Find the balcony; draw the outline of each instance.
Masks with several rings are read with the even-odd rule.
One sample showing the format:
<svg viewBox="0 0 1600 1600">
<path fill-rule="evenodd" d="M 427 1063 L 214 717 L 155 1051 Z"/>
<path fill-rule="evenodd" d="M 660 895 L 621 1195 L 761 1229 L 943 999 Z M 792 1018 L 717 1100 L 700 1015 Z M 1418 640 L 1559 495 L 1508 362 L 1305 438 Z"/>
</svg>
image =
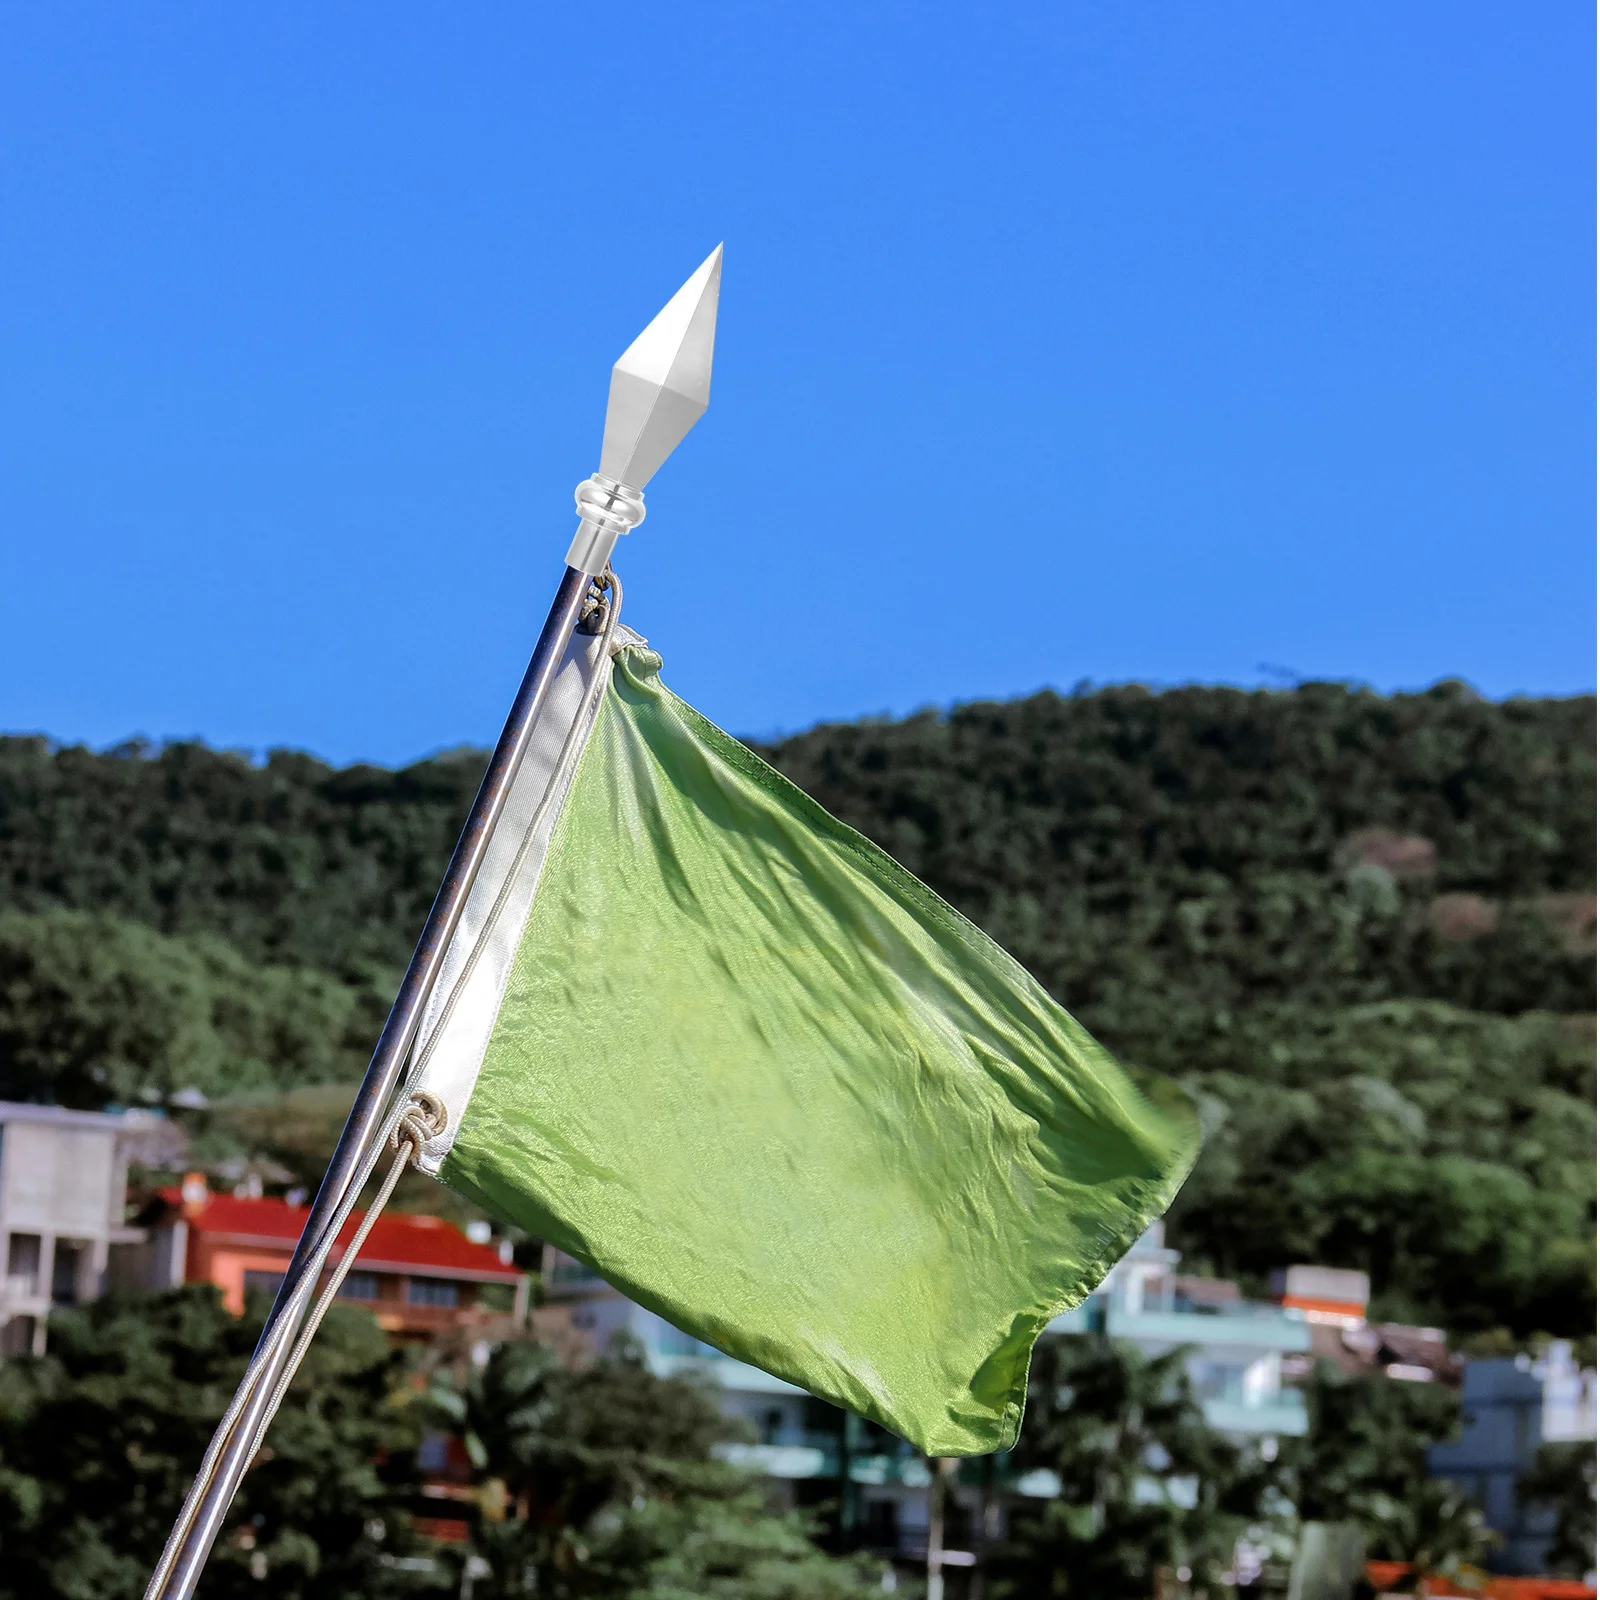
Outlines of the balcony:
<svg viewBox="0 0 1600 1600">
<path fill-rule="evenodd" d="M 1098 1330 L 1101 1319 L 1096 1313 L 1098 1309 L 1091 1300 L 1060 1314 L 1049 1323 L 1044 1331 L 1046 1335 L 1083 1334 Z"/>
<path fill-rule="evenodd" d="M 31 1309 L 43 1306 L 44 1302 L 35 1273 L 9 1275 L 3 1281 L 3 1287 L 0 1291 L 0 1306 L 9 1309 L 24 1307 Z"/>
<path fill-rule="evenodd" d="M 1311 1348 L 1311 1326 L 1303 1319 L 1275 1307 L 1245 1305 L 1222 1312 L 1107 1310 L 1104 1330 L 1113 1337 L 1168 1346 L 1189 1345 L 1209 1349 L 1221 1347 L 1256 1351 L 1305 1352 Z"/>
<path fill-rule="evenodd" d="M 1202 1402 L 1208 1425 L 1220 1433 L 1301 1437 L 1308 1431 L 1308 1419 L 1303 1397 L 1297 1390 L 1285 1390 L 1253 1402 L 1227 1397 L 1207 1399 Z"/>
<path fill-rule="evenodd" d="M 545 1280 L 548 1287 L 553 1290 L 599 1289 L 606 1290 L 610 1287 L 601 1276 L 585 1264 L 564 1256 L 559 1256 L 552 1266 L 545 1272 Z"/>
<path fill-rule="evenodd" d="M 803 1433 L 792 1442 L 717 1446 L 716 1455 L 732 1464 L 771 1477 L 785 1479 L 838 1478 L 840 1469 L 838 1437 L 833 1434 Z M 901 1485 L 924 1489 L 931 1480 L 927 1464 L 908 1444 L 897 1454 L 855 1452 L 850 1459 L 850 1481 L 867 1486 Z"/>
</svg>

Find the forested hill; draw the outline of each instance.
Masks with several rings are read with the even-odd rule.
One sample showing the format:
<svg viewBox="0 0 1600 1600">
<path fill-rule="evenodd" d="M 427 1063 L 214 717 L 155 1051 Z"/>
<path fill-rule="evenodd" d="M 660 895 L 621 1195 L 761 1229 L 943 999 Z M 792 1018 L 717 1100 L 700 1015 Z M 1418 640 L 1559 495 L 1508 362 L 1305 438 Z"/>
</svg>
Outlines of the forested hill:
<svg viewBox="0 0 1600 1600">
<path fill-rule="evenodd" d="M 1217 1002 L 1314 991 L 1351 1000 L 1425 993 L 1501 1011 L 1592 1008 L 1592 965 L 1576 947 L 1577 896 L 1594 891 L 1594 699 L 1485 702 L 1450 684 L 1419 695 L 1385 696 L 1311 683 L 1291 692 L 1126 688 L 963 707 L 949 715 L 818 727 L 761 753 L 999 936 L 1063 997 L 1078 1005 L 1108 1003 L 1123 982 Z M 262 765 L 196 744 L 128 745 L 106 753 L 0 736 L 0 908 L 106 911 L 172 934 L 220 934 L 249 959 L 345 972 L 364 965 L 403 966 L 481 772 L 484 753 L 462 750 L 394 771 L 361 765 L 337 770 L 300 753 L 276 751 Z M 1453 898 L 1481 896 L 1477 921 Z"/>
<path fill-rule="evenodd" d="M 1120 1054 L 1183 1078 L 1201 1100 L 1211 1138 L 1173 1222 L 1192 1259 L 1249 1275 L 1294 1258 L 1368 1266 L 1392 1309 L 1468 1326 L 1587 1328 L 1592 1294 L 1595 704 L 1592 698 L 1486 703 L 1456 684 L 1398 697 L 1311 683 L 1290 691 L 1118 688 L 815 729 L 762 753 L 990 930 Z M 399 770 L 328 767 L 304 755 L 277 752 L 263 765 L 191 744 L 95 753 L 20 737 L 1 741 L 0 1093 L 73 1100 L 354 1076 L 426 909 L 482 767 L 482 753 L 455 753 Z"/>
<path fill-rule="evenodd" d="M 1423 995 L 1499 1012 L 1593 1009 L 1594 700 L 1483 702 L 1456 685 L 1393 698 L 1313 683 L 1290 693 L 1120 688 L 1066 698 L 1054 694 L 897 721 L 820 728 L 765 752 L 787 775 L 888 850 L 997 936 L 1067 1003 L 1119 1028 L 1136 1027 L 1155 1003 L 1166 1026 L 1175 1006 L 1214 1010 L 1271 999 L 1344 1003 Z"/>
</svg>

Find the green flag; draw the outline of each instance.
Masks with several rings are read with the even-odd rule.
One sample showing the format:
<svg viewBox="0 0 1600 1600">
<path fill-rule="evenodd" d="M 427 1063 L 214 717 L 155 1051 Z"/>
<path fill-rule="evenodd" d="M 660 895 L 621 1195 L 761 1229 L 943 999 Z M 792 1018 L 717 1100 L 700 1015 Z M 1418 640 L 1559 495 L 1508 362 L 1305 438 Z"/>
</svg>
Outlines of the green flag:
<svg viewBox="0 0 1600 1600">
<path fill-rule="evenodd" d="M 444 1100 L 450 1121 L 423 1164 L 462 1193 L 588 1264 L 634 1300 L 717 1348 L 882 1423 L 932 1455 L 967 1455 L 1009 1446 L 1020 1424 L 1031 1348 L 1050 1318 L 1080 1302 L 1176 1192 L 1198 1149 L 1197 1125 L 1185 1097 L 1162 1080 L 1134 1082 L 1017 963 L 924 885 L 663 687 L 658 657 L 622 628 L 608 655 L 599 639 L 576 639 L 560 673 L 422 1023 L 419 1084 Z"/>
</svg>

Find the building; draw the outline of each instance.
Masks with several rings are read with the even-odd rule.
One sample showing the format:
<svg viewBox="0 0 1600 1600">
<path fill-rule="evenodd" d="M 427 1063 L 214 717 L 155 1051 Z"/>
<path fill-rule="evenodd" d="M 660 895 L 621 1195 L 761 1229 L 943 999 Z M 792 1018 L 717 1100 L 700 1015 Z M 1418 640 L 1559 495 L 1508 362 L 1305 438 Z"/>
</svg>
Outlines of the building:
<svg viewBox="0 0 1600 1600">
<path fill-rule="evenodd" d="M 1349 1376 L 1383 1375 L 1400 1381 L 1439 1382 L 1455 1388 L 1461 1383 L 1462 1359 L 1450 1349 L 1443 1329 L 1391 1323 L 1371 1324 L 1366 1320 L 1371 1288 L 1366 1272 L 1298 1264 L 1272 1274 L 1274 1303 L 1302 1312 L 1311 1329 L 1310 1359 L 1286 1361 L 1285 1376 L 1299 1378 L 1315 1358 L 1326 1361 Z"/>
<path fill-rule="evenodd" d="M 547 1245 L 544 1258 L 545 1305 L 532 1315 L 536 1332 L 558 1349 L 601 1352 L 621 1336 L 633 1339 L 658 1377 L 691 1376 L 715 1389 L 724 1412 L 748 1422 L 757 1442 L 726 1447 L 729 1459 L 764 1473 L 777 1503 L 808 1508 L 840 1499 L 840 1488 L 848 1481 L 857 1542 L 880 1553 L 912 1561 L 926 1548 L 928 1467 L 926 1461 L 902 1440 L 762 1370 L 732 1359 L 626 1298 L 586 1266 Z"/>
<path fill-rule="evenodd" d="M 454 1333 L 479 1338 L 504 1337 L 525 1318 L 528 1280 L 512 1263 L 509 1242 L 490 1244 L 486 1225 L 477 1239 L 438 1217 L 390 1212 L 379 1217 L 344 1282 L 340 1297 L 370 1307 L 381 1327 L 396 1339 L 427 1340 Z M 282 1199 L 212 1193 L 200 1173 L 190 1173 L 179 1189 L 163 1189 L 145 1219 L 149 1226 L 146 1280 L 152 1288 L 204 1282 L 216 1285 L 228 1310 L 241 1315 L 249 1292 L 276 1293 L 309 1210 Z M 356 1211 L 346 1222 L 332 1256 L 337 1262 L 364 1215 Z"/>
<path fill-rule="evenodd" d="M 150 1112 L 99 1114 L 33 1104 L 0 1103 L 0 1237 L 4 1248 L 5 1277 L 0 1296 L 0 1355 L 43 1354 L 49 1310 L 97 1297 L 109 1278 L 121 1280 L 145 1235 L 125 1222 L 127 1171 L 130 1159 L 147 1159 L 178 1137 L 170 1125 Z"/>
<path fill-rule="evenodd" d="M 1270 1451 L 1279 1437 L 1303 1435 L 1309 1426 L 1303 1397 L 1284 1380 L 1299 1371 L 1313 1344 L 1309 1313 L 1292 1304 L 1265 1304 L 1243 1300 L 1235 1284 L 1177 1275 L 1178 1253 L 1164 1245 L 1164 1224 L 1156 1222 L 1113 1269 L 1094 1296 L 1050 1324 L 1046 1335 L 1096 1331 L 1133 1342 L 1150 1358 L 1187 1346 L 1186 1369 L 1210 1426 L 1239 1442 L 1260 1442 Z"/>
<path fill-rule="evenodd" d="M 1450 1349 L 1446 1332 L 1441 1329 L 1389 1323 L 1363 1324 L 1352 1327 L 1312 1326 L 1312 1356 L 1326 1360 L 1349 1376 L 1381 1375 L 1398 1381 L 1438 1382 L 1455 1389 L 1461 1385 L 1464 1363 L 1460 1355 Z"/>
<path fill-rule="evenodd" d="M 1516 1481 L 1531 1466 L 1542 1443 L 1591 1440 L 1596 1438 L 1596 1375 L 1594 1369 L 1579 1369 L 1567 1341 L 1553 1341 L 1538 1359 L 1525 1355 L 1502 1359 L 1471 1360 L 1466 1363 L 1462 1386 L 1463 1433 L 1459 1440 L 1433 1446 L 1429 1453 L 1429 1475 L 1458 1482 L 1481 1503 L 1488 1524 L 1507 1541 L 1490 1559 L 1491 1567 L 1507 1573 L 1540 1573 L 1551 1530 L 1551 1513 L 1540 1508 L 1522 1506 L 1516 1495 Z"/>
<path fill-rule="evenodd" d="M 907 1561 L 922 1560 L 927 1546 L 929 1464 L 904 1441 L 765 1372 L 732 1359 L 630 1301 L 582 1264 L 548 1246 L 545 1255 L 546 1305 L 534 1314 L 535 1326 L 548 1341 L 602 1350 L 619 1334 L 634 1338 L 659 1376 L 693 1375 L 715 1386 L 725 1411 L 750 1423 L 757 1442 L 730 1448 L 729 1457 L 766 1474 L 781 1499 L 801 1507 L 838 1499 L 842 1484 L 850 1483 L 855 1537 L 866 1548 Z M 1211 1426 L 1271 1453 L 1279 1437 L 1306 1432 L 1307 1414 L 1299 1392 L 1283 1387 L 1283 1358 L 1310 1350 L 1310 1326 L 1298 1310 L 1244 1302 L 1233 1285 L 1175 1276 L 1178 1253 L 1165 1247 L 1162 1223 L 1147 1232 L 1084 1305 L 1053 1320 L 1043 1338 L 1098 1332 L 1133 1341 L 1150 1357 L 1188 1346 L 1187 1367 Z M 981 1520 L 994 1532 L 993 1459 L 964 1463 L 946 1505 L 946 1564 L 970 1566 Z M 1046 1472 L 1007 1484 L 1010 1493 L 1052 1496 L 1058 1487 Z"/>
</svg>

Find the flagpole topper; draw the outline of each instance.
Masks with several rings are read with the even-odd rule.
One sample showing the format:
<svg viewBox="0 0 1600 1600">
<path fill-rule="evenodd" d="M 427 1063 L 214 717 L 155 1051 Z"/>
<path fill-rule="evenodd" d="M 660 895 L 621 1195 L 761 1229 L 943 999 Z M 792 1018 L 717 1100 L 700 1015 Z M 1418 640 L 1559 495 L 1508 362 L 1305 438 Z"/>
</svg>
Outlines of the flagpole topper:
<svg viewBox="0 0 1600 1600">
<path fill-rule="evenodd" d="M 599 471 L 578 486 L 575 498 L 581 521 L 566 558 L 568 567 L 593 575 L 605 570 L 617 539 L 644 520 L 643 488 L 706 410 L 709 399 L 723 248 L 720 243 L 616 362 L 612 371 Z"/>
</svg>

